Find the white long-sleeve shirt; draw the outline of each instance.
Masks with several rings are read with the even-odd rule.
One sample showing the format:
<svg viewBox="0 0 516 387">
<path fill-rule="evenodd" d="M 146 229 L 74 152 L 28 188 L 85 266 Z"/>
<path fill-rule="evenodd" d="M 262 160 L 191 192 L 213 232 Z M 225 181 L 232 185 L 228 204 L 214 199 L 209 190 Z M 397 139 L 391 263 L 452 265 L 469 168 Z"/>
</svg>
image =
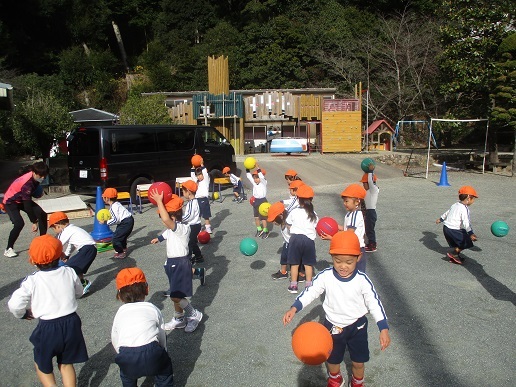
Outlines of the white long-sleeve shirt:
<svg viewBox="0 0 516 387">
<path fill-rule="evenodd" d="M 341 278 L 333 268 L 327 268 L 316 275 L 313 280 L 312 285 L 306 288 L 296 299 L 293 305 L 298 312 L 325 293 L 323 305 L 327 320 L 334 325 L 342 328 L 353 324 L 356 320 L 369 312 L 375 320 L 380 331 L 383 329 L 388 329 L 387 317 L 382 304 L 373 284 L 366 274 L 357 270 L 353 274 L 350 278 Z"/>
<path fill-rule="evenodd" d="M 253 188 L 253 196 L 257 199 L 265 198 L 267 193 L 267 181 L 264 176 L 260 169 L 258 171 L 258 175 L 260 179 L 260 183 L 256 184 L 253 177 L 252 176 L 251 172 L 247 172 L 246 175 L 251 184 Z"/>
<path fill-rule="evenodd" d="M 465 229 L 469 233 L 473 233 L 470 217 L 469 207 L 459 201 L 453 204 L 448 211 L 445 212 L 440 218 L 444 225 L 449 228 L 456 230 Z"/>
<path fill-rule="evenodd" d="M 109 212 L 110 210 L 111 217 L 112 218 L 107 221 L 107 225 L 110 226 L 116 224 L 120 224 L 121 221 L 132 216 L 130 212 L 119 202 L 114 202 L 110 207 Z"/>
<path fill-rule="evenodd" d="M 360 243 L 360 247 L 365 247 L 365 241 L 364 237 L 365 233 L 365 224 L 363 214 L 361 210 L 356 210 L 354 211 L 350 211 L 346 213 L 343 227 L 344 231 L 349 229 L 353 229 L 358 238 Z"/>
<path fill-rule="evenodd" d="M 74 250 L 78 250 L 82 247 L 88 245 L 95 245 L 96 243 L 92 237 L 88 232 L 81 228 L 72 224 L 68 224 L 62 231 L 58 236 L 58 238 L 64 247 L 68 243 L 65 250 L 64 254 L 69 257 Z"/>
<path fill-rule="evenodd" d="M 186 204 L 183 209 L 182 224 L 193 225 L 200 224 L 201 222 L 199 205 L 197 199 L 188 200 Z"/>
<path fill-rule="evenodd" d="M 366 194 L 364 200 L 366 208 L 367 209 L 376 209 L 377 202 L 378 198 L 379 190 L 378 186 L 374 183 L 373 177 L 373 173 L 372 172 L 367 174 L 368 176 L 368 184 L 369 188 L 370 189 L 366 190 Z"/>
<path fill-rule="evenodd" d="M 230 172 L 229 177 L 230 181 L 233 186 L 236 187 L 238 186 L 238 182 L 242 179 L 241 178 L 231 173 Z"/>
<path fill-rule="evenodd" d="M 204 177 L 202 181 L 198 180 L 195 173 L 195 169 L 191 168 L 191 176 L 192 180 L 196 182 L 198 186 L 195 196 L 195 198 L 204 198 L 209 197 L 210 179 L 210 177 L 206 168 L 207 167 L 202 167 L 202 173 L 203 177 Z"/>
<path fill-rule="evenodd" d="M 147 302 L 136 302 L 122 305 L 118 310 L 114 318 L 111 334 L 111 339 L 113 346 L 118 354 L 120 347 L 138 347 L 157 341 L 162 347 L 166 349 L 166 334 L 162 327 L 164 322 L 161 311 L 151 303 Z"/>
<path fill-rule="evenodd" d="M 290 196 L 290 198 L 288 199 L 282 200 L 283 203 L 285 207 L 285 210 L 289 213 L 294 209 L 299 207 L 299 201 L 297 197 L 298 196 Z"/>
<path fill-rule="evenodd" d="M 53 269 L 38 271 L 26 277 L 22 282 L 20 288 L 13 293 L 8 303 L 9 310 L 16 318 L 22 318 L 26 312 L 26 310 L 30 308 L 34 317 L 44 320 L 49 320 L 69 315 L 77 310 L 77 298 L 81 297 L 83 293 L 83 286 L 75 271 L 69 267 L 64 266 Z"/>
</svg>

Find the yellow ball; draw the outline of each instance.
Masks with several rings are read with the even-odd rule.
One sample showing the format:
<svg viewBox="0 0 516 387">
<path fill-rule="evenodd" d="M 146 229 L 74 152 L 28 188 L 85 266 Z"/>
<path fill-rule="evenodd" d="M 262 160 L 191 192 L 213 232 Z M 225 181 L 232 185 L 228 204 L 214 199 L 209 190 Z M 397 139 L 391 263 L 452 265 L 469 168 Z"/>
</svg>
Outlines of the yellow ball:
<svg viewBox="0 0 516 387">
<path fill-rule="evenodd" d="M 265 202 L 261 204 L 260 203 L 259 210 L 260 215 L 264 216 L 265 218 L 268 214 L 269 210 L 271 206 L 271 204 L 267 202 Z"/>
<path fill-rule="evenodd" d="M 255 168 L 256 162 L 255 158 L 251 157 L 247 157 L 244 162 L 244 166 L 245 168 L 250 170 L 254 168 Z"/>
<path fill-rule="evenodd" d="M 214 192 L 213 195 L 213 199 L 215 200 L 219 199 L 220 196 L 218 192 Z"/>
<path fill-rule="evenodd" d="M 111 215 L 108 209 L 102 209 L 98 211 L 96 216 L 99 221 L 104 222 L 109 220 L 110 218 L 111 220 Z"/>
</svg>

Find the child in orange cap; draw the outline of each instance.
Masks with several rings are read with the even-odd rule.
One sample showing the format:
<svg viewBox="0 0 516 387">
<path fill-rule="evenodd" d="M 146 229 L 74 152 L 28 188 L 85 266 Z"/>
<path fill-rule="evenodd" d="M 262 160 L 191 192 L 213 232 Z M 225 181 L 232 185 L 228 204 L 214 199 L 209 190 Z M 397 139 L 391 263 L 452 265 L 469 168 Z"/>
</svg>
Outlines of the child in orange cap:
<svg viewBox="0 0 516 387">
<path fill-rule="evenodd" d="M 212 217 L 209 198 L 210 184 L 210 176 L 207 169 L 201 160 L 201 166 L 199 167 L 192 166 L 191 173 L 191 179 L 197 183 L 198 187 L 195 196 L 198 202 L 201 216 L 204 220 L 204 226 L 206 231 L 210 234 L 212 234 L 212 230 L 210 221 L 211 215 Z"/>
<path fill-rule="evenodd" d="M 233 191 L 234 197 L 232 201 L 234 202 L 241 203 L 245 198 L 245 196 L 241 178 L 232 173 L 231 174 L 231 169 L 228 167 L 224 167 L 222 171 L 223 174 L 230 179 L 230 181 L 233 186 Z"/>
<path fill-rule="evenodd" d="M 37 266 L 39 270 L 24 279 L 19 289 L 13 293 L 8 303 L 9 310 L 15 317 L 29 320 L 40 319 L 29 339 L 34 346 L 34 358 L 37 375 L 41 383 L 45 386 L 55 386 L 56 382 L 53 370 L 53 358 L 57 357 L 57 364 L 65 386 L 76 386 L 76 375 L 73 363 L 87 362 L 88 356 L 85 342 L 81 328 L 81 320 L 77 313 L 77 299 L 83 295 L 83 287 L 79 278 L 72 268 L 64 266 L 58 266 L 62 251 L 62 245 L 59 240 L 48 234 L 34 238 L 29 248 L 29 262 Z"/>
<path fill-rule="evenodd" d="M 366 192 L 364 188 L 358 184 L 351 184 L 340 194 L 345 208 L 347 212 L 344 219 L 344 224 L 339 226 L 339 230 L 353 230 L 359 239 L 362 252 L 365 253 L 365 226 L 363 212 L 365 210 L 364 203 Z M 358 264 L 358 270 L 365 272 L 366 270 L 366 256 L 364 253 Z M 322 239 L 332 239 L 331 236 L 323 233 L 321 236 Z"/>
<path fill-rule="evenodd" d="M 364 387 L 364 363 L 369 360 L 368 337 L 367 330 L 368 322 L 365 314 L 370 313 L 374 319 L 380 331 L 379 339 L 381 350 L 386 349 L 390 343 L 389 328 L 385 311 L 372 282 L 365 274 L 357 269 L 357 264 L 363 256 L 358 238 L 355 233 L 348 231 L 340 231 L 335 234 L 331 240 L 329 249 L 333 262 L 333 267 L 325 269 L 316 275 L 309 290 L 298 296 L 292 306 L 283 317 L 284 326 L 291 322 L 295 314 L 325 293 L 323 304 L 325 315 L 324 326 L 330 331 L 333 341 L 333 349 L 327 361 L 328 379 L 327 386 L 332 387 L 344 386 L 344 382 L 340 367 L 347 347 L 352 361 L 350 387 Z"/>
<path fill-rule="evenodd" d="M 120 369 L 120 376 L 123 386 L 136 386 L 138 378 L 146 376 L 154 376 L 154 385 L 164 387 L 173 386 L 173 369 L 171 360 L 167 352 L 166 339 L 166 334 L 163 328 L 164 321 L 160 310 L 153 304 L 145 301 L 149 289 L 145 275 L 141 269 L 134 267 L 122 269 L 116 277 L 117 299 L 125 303 L 118 309 L 113 322 L 111 336 L 111 341 L 117 353 L 115 360 Z"/>
<path fill-rule="evenodd" d="M 253 210 L 254 219 L 257 230 L 255 236 L 264 239 L 268 239 L 269 233 L 267 222 L 267 217 L 260 214 L 259 210 L 260 204 L 267 202 L 266 193 L 267 195 L 267 181 L 265 178 L 265 170 L 262 170 L 256 162 L 256 170 L 253 172 L 246 168 L 246 175 L 253 188 L 252 192 L 254 197 Z"/>
<path fill-rule="evenodd" d="M 163 203 L 163 193 L 160 193 L 156 190 L 151 190 L 147 195 L 157 203 L 159 216 L 167 229 L 157 238 L 152 239 L 150 243 L 155 244 L 166 240 L 166 254 L 167 258 L 164 266 L 169 282 L 170 297 L 173 303 L 175 312 L 173 317 L 170 322 L 164 324 L 164 330 L 170 330 L 184 328 L 186 332 L 194 332 L 203 317 L 203 313 L 195 309 L 186 298 L 193 296 L 192 273 L 200 275 L 200 268 L 196 269 L 192 272 L 192 265 L 190 260 L 188 244 L 190 233 L 190 227 L 182 222 L 182 214 L 183 200 L 177 196 L 172 198 L 165 206 Z"/>
<path fill-rule="evenodd" d="M 464 186 L 459 189 L 459 201 L 452 205 L 450 209 L 443 214 L 436 222 L 438 224 L 442 222 L 444 226 L 443 231 L 446 240 L 452 251 L 446 254 L 452 263 L 462 264 L 464 260 L 460 255 L 462 250 L 473 247 L 473 243 L 477 238 L 473 231 L 471 223 L 469 207 L 474 203 L 478 195 L 475 189 L 470 186 Z"/>
<path fill-rule="evenodd" d="M 288 213 L 285 208 L 285 205 L 281 201 L 275 203 L 270 206 L 268 213 L 268 222 L 272 222 L 280 226 L 282 235 L 284 240 L 281 252 L 280 259 L 280 270 L 279 270 L 271 275 L 273 280 L 288 279 L 289 275 L 288 276 L 287 266 L 288 248 L 290 237 L 290 232 L 288 226 L 287 228 L 286 220 Z"/>
<path fill-rule="evenodd" d="M 289 169 L 285 174 L 285 180 L 286 180 L 288 185 L 290 185 L 290 183 L 296 180 L 301 180 L 296 171 L 292 169 Z"/>
<path fill-rule="evenodd" d="M 192 265 L 205 262 L 198 244 L 198 235 L 201 230 L 201 224 L 200 211 L 198 202 L 195 198 L 195 194 L 198 188 L 198 184 L 191 180 L 184 182 L 181 187 L 183 196 L 187 201 L 183 210 L 182 221 L 183 224 L 187 224 L 190 228 L 190 233 L 188 247 L 189 245 L 189 254 Z M 201 278 L 202 285 L 204 285 L 204 273 Z M 204 271 L 204 267 L 200 269 Z"/>
<path fill-rule="evenodd" d="M 379 193 L 379 189 L 376 182 L 378 178 L 374 175 L 373 170 L 370 169 L 370 172 L 363 174 L 361 181 L 366 192 L 364 200 L 365 208 L 365 214 L 364 218 L 365 226 L 365 232 L 367 239 L 367 244 L 365 247 L 365 252 L 373 252 L 377 251 L 377 245 L 375 229 L 377 218 L 376 207 Z M 370 164 L 369 168 L 374 168 L 374 164 Z"/>
<path fill-rule="evenodd" d="M 48 225 L 57 235 L 63 246 L 68 245 L 62 255 L 60 265 L 61 263 L 74 269 L 79 277 L 83 286 L 83 294 L 88 293 L 91 285 L 90 281 L 84 278 L 84 274 L 86 274 L 93 261 L 95 260 L 97 253 L 96 243 L 89 233 L 81 228 L 70 223 L 67 215 L 63 212 L 58 211 L 51 214 L 49 218 Z M 76 254 L 72 256 L 71 255 L 74 250 L 78 250 Z"/>
<path fill-rule="evenodd" d="M 112 245 L 116 252 L 113 258 L 118 259 L 122 259 L 126 258 L 127 252 L 127 240 L 133 229 L 134 225 L 134 219 L 132 215 L 117 199 L 117 190 L 113 188 L 106 188 L 102 196 L 104 203 L 110 206 L 109 210 L 112 217 L 107 222 L 107 226 L 117 225 L 112 238 Z M 104 223 L 103 221 L 99 221 L 100 223 Z"/>
<path fill-rule="evenodd" d="M 315 239 L 317 235 L 316 231 L 316 227 L 318 220 L 317 214 L 315 213 L 312 201 L 314 194 L 313 189 L 307 185 L 302 185 L 297 190 L 297 194 L 299 201 L 299 207 L 292 210 L 287 216 L 286 223 L 290 230 L 290 236 L 287 259 L 287 263 L 291 265 L 291 278 L 288 290 L 291 293 L 298 293 L 298 277 L 300 264 L 304 264 L 306 275 L 306 288 L 311 285 L 313 273 L 313 268 L 316 263 L 316 258 Z"/>
</svg>

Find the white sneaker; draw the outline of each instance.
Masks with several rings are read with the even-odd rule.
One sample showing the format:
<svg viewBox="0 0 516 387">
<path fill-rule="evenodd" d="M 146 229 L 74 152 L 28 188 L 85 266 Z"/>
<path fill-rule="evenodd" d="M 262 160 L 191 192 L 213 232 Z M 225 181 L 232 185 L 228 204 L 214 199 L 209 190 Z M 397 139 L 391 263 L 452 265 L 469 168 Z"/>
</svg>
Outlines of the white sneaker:
<svg viewBox="0 0 516 387">
<path fill-rule="evenodd" d="M 185 332 L 190 333 L 196 330 L 196 329 L 203 317 L 203 313 L 195 309 L 195 313 L 191 317 L 187 317 L 187 322 L 185 330 Z"/>
<path fill-rule="evenodd" d="M 212 230 L 210 226 L 206 226 L 205 228 L 206 232 L 209 232 L 207 233 L 212 234 Z"/>
<path fill-rule="evenodd" d="M 184 316 L 179 318 L 171 318 L 173 319 L 169 322 L 164 324 L 163 327 L 164 330 L 169 331 L 171 330 L 185 328 L 186 324 Z"/>
<path fill-rule="evenodd" d="M 14 248 L 9 248 L 4 251 L 4 256 L 11 258 L 14 257 L 18 256 L 18 252 L 17 254 L 13 249 Z"/>
</svg>

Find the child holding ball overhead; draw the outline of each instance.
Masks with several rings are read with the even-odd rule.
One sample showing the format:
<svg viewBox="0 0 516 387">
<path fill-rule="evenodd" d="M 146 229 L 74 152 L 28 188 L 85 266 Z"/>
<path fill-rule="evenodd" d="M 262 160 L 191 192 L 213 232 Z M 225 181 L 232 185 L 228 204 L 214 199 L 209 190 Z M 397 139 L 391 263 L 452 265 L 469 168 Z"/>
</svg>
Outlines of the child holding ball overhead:
<svg viewBox="0 0 516 387">
<path fill-rule="evenodd" d="M 331 240 L 329 249 L 333 262 L 333 267 L 325 269 L 315 276 L 312 286 L 297 297 L 293 305 L 283 316 L 284 326 L 291 322 L 295 314 L 325 293 L 323 304 L 325 315 L 324 326 L 330 331 L 333 341 L 333 349 L 327 361 L 328 379 L 327 386 L 332 387 L 344 386 L 344 382 L 340 367 L 347 347 L 352 363 L 352 374 L 349 386 L 354 387 L 364 387 L 364 363 L 369 360 L 368 336 L 367 332 L 368 322 L 365 314 L 370 313 L 375 320 L 380 332 L 379 340 L 381 350 L 386 349 L 390 343 L 389 328 L 385 311 L 373 284 L 366 274 L 357 270 L 357 264 L 363 255 L 358 238 L 355 233 L 348 231 L 340 231 L 335 234 Z"/>
<path fill-rule="evenodd" d="M 267 181 L 262 170 L 256 162 L 256 169 L 253 173 L 248 169 L 246 169 L 246 175 L 248 179 L 252 185 L 253 189 L 253 196 L 255 200 L 253 206 L 253 212 L 255 223 L 257 230 L 255 236 L 264 239 L 268 238 L 269 232 L 267 222 L 267 217 L 260 214 L 259 212 L 259 208 L 261 204 L 267 202 L 266 193 L 267 195 Z"/>
<path fill-rule="evenodd" d="M 136 386 L 138 378 L 146 376 L 154 376 L 155 387 L 173 387 L 173 369 L 170 357 L 167 352 L 166 341 L 166 334 L 163 328 L 164 321 L 160 310 L 153 304 L 145 301 L 149 289 L 145 275 L 141 269 L 134 267 L 122 269 L 116 277 L 117 299 L 125 303 L 118 310 L 114 319 L 111 332 L 111 341 L 117 353 L 115 361 L 119 366 L 122 385 L 129 387 Z"/>
<path fill-rule="evenodd" d="M 443 214 L 436 222 L 438 224 L 442 222 L 444 226 L 443 231 L 445 237 L 448 244 L 453 250 L 446 254 L 452 263 L 462 264 L 464 260 L 460 255 L 462 250 L 473 247 L 473 243 L 477 238 L 473 231 L 471 224 L 469 208 L 475 201 L 478 195 L 475 189 L 470 186 L 464 186 L 459 189 L 459 201 L 452 205 L 450 209 Z"/>
<path fill-rule="evenodd" d="M 201 158 L 201 165 L 198 167 L 192 166 L 191 173 L 191 179 L 197 183 L 197 190 L 195 194 L 195 198 L 197 199 L 200 211 L 200 215 L 204 220 L 204 226 L 207 233 L 212 234 L 212 230 L 210 220 L 211 216 L 211 211 L 209 199 L 210 177 L 208 172 Z"/>
</svg>

